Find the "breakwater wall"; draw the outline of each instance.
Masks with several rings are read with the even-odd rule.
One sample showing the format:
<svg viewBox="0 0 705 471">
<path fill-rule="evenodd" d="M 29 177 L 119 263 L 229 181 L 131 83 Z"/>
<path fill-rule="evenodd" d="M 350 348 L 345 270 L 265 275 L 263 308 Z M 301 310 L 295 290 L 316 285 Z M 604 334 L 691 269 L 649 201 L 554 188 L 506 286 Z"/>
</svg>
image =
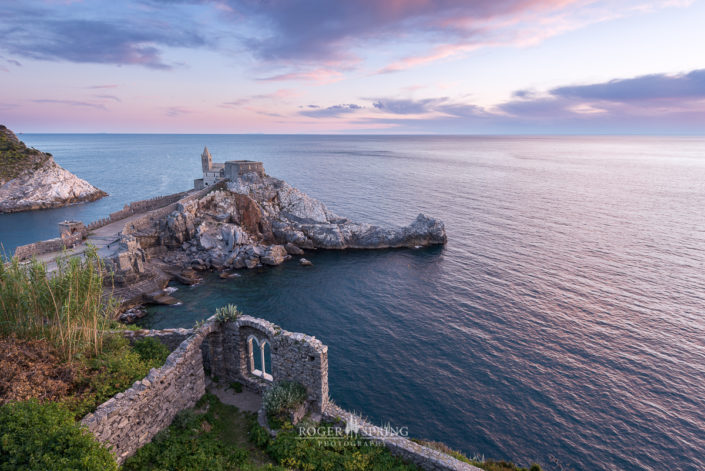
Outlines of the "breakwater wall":
<svg viewBox="0 0 705 471">
<path fill-rule="evenodd" d="M 328 347 L 315 338 L 302 333 L 289 332 L 266 320 L 248 316 L 240 316 L 235 321 L 220 322 L 213 317 L 197 329 L 168 329 L 156 331 L 125 331 L 125 335 L 132 340 L 147 337 L 157 338 L 172 351 L 162 368 L 151 370 L 147 377 L 134 383 L 132 387 L 107 401 L 81 421 L 98 440 L 110 447 L 118 462 L 122 463 L 161 431 L 168 426 L 179 411 L 194 406 L 205 392 L 206 375 L 218 376 L 224 382 L 239 381 L 250 389 L 263 392 L 277 381 L 285 380 L 298 382 L 306 388 L 308 410 L 317 416 L 351 425 L 360 436 L 380 443 L 388 448 L 391 453 L 428 471 L 479 471 L 479 469 L 441 452 L 421 445 L 401 436 L 389 436 L 385 429 L 371 425 L 358 416 L 335 406 L 328 398 Z"/>
<path fill-rule="evenodd" d="M 217 190 L 221 190 L 227 188 L 227 180 L 220 180 L 214 184 L 203 189 L 189 194 L 189 192 L 183 193 L 182 197 L 167 205 L 157 208 L 146 213 L 142 217 L 136 218 L 126 224 L 121 233 L 127 235 L 134 235 L 142 231 L 149 230 L 152 226 L 153 221 L 159 219 L 164 218 L 176 209 L 178 204 L 185 204 L 191 201 L 199 199 L 211 192 Z"/>
<path fill-rule="evenodd" d="M 154 197 L 149 199 L 133 202 L 126 205 L 121 210 L 111 213 L 108 217 L 92 222 L 86 226 L 88 231 L 94 230 L 111 223 L 119 221 L 133 215 L 158 209 L 171 204 L 185 197 L 189 192 L 181 192 L 174 194 Z"/>
<path fill-rule="evenodd" d="M 60 251 L 64 249 L 73 247 L 82 241 L 85 234 L 81 232 L 68 236 L 56 238 L 24 245 L 16 248 L 14 254 L 19 260 L 25 260 L 38 255 Z"/>
<path fill-rule="evenodd" d="M 81 234 L 75 234 L 69 237 L 50 239 L 20 246 L 15 249 L 14 256 L 21 260 L 25 260 L 31 257 L 63 250 L 65 248 L 72 247 L 81 242 L 88 232 L 98 229 L 112 223 L 117 222 L 133 215 L 153 211 L 175 203 L 187 196 L 189 191 L 174 194 L 155 197 L 130 203 L 124 206 L 122 210 L 112 213 L 107 217 L 89 223 Z"/>
</svg>

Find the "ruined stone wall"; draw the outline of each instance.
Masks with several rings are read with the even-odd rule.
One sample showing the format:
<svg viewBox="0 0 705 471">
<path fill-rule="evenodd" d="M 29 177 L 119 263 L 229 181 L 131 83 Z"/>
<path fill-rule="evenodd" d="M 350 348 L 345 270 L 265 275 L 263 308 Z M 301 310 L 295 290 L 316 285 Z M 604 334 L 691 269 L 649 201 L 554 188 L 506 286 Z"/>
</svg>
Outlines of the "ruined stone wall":
<svg viewBox="0 0 705 471">
<path fill-rule="evenodd" d="M 482 471 L 481 469 L 470 464 L 459 460 L 445 453 L 412 441 L 397 430 L 390 428 L 374 426 L 359 416 L 330 403 L 324 411 L 323 417 L 327 420 L 343 424 L 344 427 L 350 424 L 359 436 L 383 445 L 394 455 L 414 464 L 427 471 Z"/>
<path fill-rule="evenodd" d="M 120 464 L 154 437 L 160 431 L 168 426 L 179 411 L 194 406 L 205 392 L 206 371 L 226 382 L 239 381 L 249 388 L 262 392 L 277 381 L 287 380 L 301 383 L 308 391 L 310 412 L 319 414 L 325 419 L 344 424 L 350 423 L 360 436 L 382 444 L 393 454 L 428 471 L 481 471 L 475 467 L 434 449 L 415 443 L 404 436 L 391 434 L 386 428 L 374 426 L 358 416 L 335 406 L 328 398 L 328 374 L 327 347 L 314 337 L 299 333 L 289 332 L 266 320 L 243 315 L 236 320 L 223 323 L 211 318 L 198 329 L 168 329 L 157 331 L 128 331 L 124 333 L 131 341 L 146 337 L 157 338 L 173 351 L 161 368 L 151 370 L 148 376 L 100 406 L 94 413 L 87 416 L 81 421 L 101 442 L 111 447 Z M 250 366 L 248 339 L 252 336 L 271 344 L 271 380 L 253 375 Z"/>
<path fill-rule="evenodd" d="M 124 331 L 123 335 L 130 340 L 131 343 L 144 338 L 153 338 L 158 340 L 167 347 L 170 351 L 174 351 L 184 341 L 196 332 L 192 329 L 176 328 L 171 329 L 153 330 L 148 330 Z"/>
<path fill-rule="evenodd" d="M 118 462 L 122 463 L 142 446 L 149 442 L 160 431 L 169 426 L 178 412 L 194 406 L 205 393 L 205 377 L 202 359 L 201 344 L 206 336 L 218 325 L 212 322 L 207 324 L 187 338 L 171 353 L 161 368 L 151 370 L 147 377 L 134 383 L 132 387 L 126 391 L 118 394 L 98 407 L 95 412 L 84 417 L 81 422 L 101 442 L 111 448 Z"/>
<path fill-rule="evenodd" d="M 327 373 L 327 347 L 313 337 L 285 331 L 266 320 L 243 316 L 234 322 L 221 323 L 212 318 L 198 329 L 167 329 L 159 331 L 128 331 L 124 333 L 132 341 L 146 337 L 155 337 L 173 350 L 161 368 L 151 370 L 147 377 L 98 407 L 95 412 L 84 417 L 82 422 L 98 440 L 111 448 L 120 464 L 154 437 L 160 431 L 168 426 L 179 411 L 193 406 L 205 393 L 205 370 L 209 369 L 210 373 L 228 381 L 240 381 L 250 388 L 261 391 L 273 383 L 251 374 L 245 361 L 247 336 L 253 333 L 272 342 L 272 372 L 275 380 L 290 380 L 300 382 L 308 389 L 311 409 L 320 413 L 327 404 L 328 396 Z"/>
<path fill-rule="evenodd" d="M 326 407 L 328 400 L 328 370 L 327 347 L 314 337 L 299 333 L 295 333 L 283 330 L 278 326 L 266 320 L 242 315 L 237 321 L 227 324 L 221 329 L 210 334 L 204 344 L 204 362 L 213 374 L 228 381 L 239 381 L 251 389 L 262 392 L 276 381 L 295 381 L 301 383 L 307 390 L 310 410 L 319 413 Z M 253 374 L 250 367 L 250 350 L 247 343 L 250 336 L 254 336 L 261 345 L 266 339 L 271 349 L 271 362 L 268 369 L 271 374 L 271 379 Z"/>
</svg>

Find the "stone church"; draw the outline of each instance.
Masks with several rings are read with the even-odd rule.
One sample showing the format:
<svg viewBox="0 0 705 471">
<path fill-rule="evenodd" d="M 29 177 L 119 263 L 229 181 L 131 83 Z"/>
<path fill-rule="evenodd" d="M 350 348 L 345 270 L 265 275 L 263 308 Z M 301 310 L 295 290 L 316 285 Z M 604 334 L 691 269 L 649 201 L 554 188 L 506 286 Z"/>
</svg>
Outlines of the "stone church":
<svg viewBox="0 0 705 471">
<path fill-rule="evenodd" d="M 234 180 L 247 173 L 256 173 L 262 178 L 265 174 L 262 162 L 246 160 L 239 160 L 227 161 L 223 163 L 213 163 L 212 156 L 207 147 L 204 147 L 204 151 L 201 155 L 203 178 L 194 180 L 194 187 L 199 190 L 212 185 L 222 179 Z"/>
</svg>

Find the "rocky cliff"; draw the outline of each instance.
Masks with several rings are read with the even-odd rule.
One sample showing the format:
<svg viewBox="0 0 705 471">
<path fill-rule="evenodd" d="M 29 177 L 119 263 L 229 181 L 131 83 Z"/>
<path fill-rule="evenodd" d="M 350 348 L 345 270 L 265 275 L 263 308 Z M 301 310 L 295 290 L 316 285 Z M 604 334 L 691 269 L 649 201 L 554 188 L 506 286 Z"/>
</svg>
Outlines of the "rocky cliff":
<svg viewBox="0 0 705 471">
<path fill-rule="evenodd" d="M 13 132 L 0 124 L 0 212 L 16 212 L 65 206 L 70 204 L 93 201 L 103 197 L 107 194 L 59 166 L 50 154 L 26 147 Z"/>
<path fill-rule="evenodd" d="M 108 265 L 114 272 L 117 280 L 135 280 L 142 269 L 139 260 L 145 260 L 145 272 L 157 259 L 169 266 L 172 274 L 180 280 L 185 270 L 192 276 L 194 270 L 208 269 L 227 270 L 279 264 L 294 255 L 302 255 L 304 249 L 373 249 L 423 246 L 445 244 L 447 239 L 443 222 L 421 214 L 407 227 L 382 227 L 350 221 L 333 213 L 322 203 L 279 179 L 248 173 L 225 185 L 188 196 L 172 206 L 170 211 L 160 211 L 128 224 L 122 234 L 126 249 L 108 261 Z M 156 256 L 151 261 L 144 254 Z"/>
</svg>

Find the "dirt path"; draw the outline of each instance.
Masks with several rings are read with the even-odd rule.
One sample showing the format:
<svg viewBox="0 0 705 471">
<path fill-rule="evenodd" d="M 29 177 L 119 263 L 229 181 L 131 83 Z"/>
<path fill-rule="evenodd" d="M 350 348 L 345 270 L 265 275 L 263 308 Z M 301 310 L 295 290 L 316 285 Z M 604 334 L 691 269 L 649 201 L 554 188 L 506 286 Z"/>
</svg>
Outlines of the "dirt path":
<svg viewBox="0 0 705 471">
<path fill-rule="evenodd" d="M 207 381 L 207 391 L 218 397 L 221 402 L 225 404 L 234 406 L 243 411 L 253 412 L 256 413 L 259 409 L 261 405 L 262 399 L 260 395 L 244 388 L 241 393 L 237 393 L 227 385 L 217 384 L 209 380 Z"/>
</svg>

